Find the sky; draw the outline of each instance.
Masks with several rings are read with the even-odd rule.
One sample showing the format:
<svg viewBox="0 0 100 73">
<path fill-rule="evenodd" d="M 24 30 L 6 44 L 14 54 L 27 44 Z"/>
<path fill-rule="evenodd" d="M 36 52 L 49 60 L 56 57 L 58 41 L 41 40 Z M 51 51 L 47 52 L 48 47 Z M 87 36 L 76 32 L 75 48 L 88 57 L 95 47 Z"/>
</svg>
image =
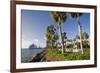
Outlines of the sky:
<svg viewBox="0 0 100 73">
<path fill-rule="evenodd" d="M 21 24 L 22 32 L 21 30 L 22 35 L 21 33 L 22 39 L 21 37 L 22 41 L 22 48 L 28 48 L 29 46 L 30 45 L 34 43 L 36 45 L 41 47 L 45 47 L 46 45 L 46 40 L 45 35 L 47 26 L 50 25 L 55 25 L 55 23 L 51 17 L 50 15 L 50 11 L 45 11 L 29 10 L 21 10 Z M 74 19 L 72 19 L 68 17 L 65 22 L 63 26 L 62 27 L 62 31 L 66 32 L 67 34 L 67 38 L 69 39 L 73 39 L 78 33 L 78 28 L 76 18 Z M 87 32 L 90 36 L 90 14 L 88 13 L 83 13 L 83 14 L 80 18 L 82 28 L 82 32 Z M 39 44 L 41 45 L 38 45 Z"/>
</svg>

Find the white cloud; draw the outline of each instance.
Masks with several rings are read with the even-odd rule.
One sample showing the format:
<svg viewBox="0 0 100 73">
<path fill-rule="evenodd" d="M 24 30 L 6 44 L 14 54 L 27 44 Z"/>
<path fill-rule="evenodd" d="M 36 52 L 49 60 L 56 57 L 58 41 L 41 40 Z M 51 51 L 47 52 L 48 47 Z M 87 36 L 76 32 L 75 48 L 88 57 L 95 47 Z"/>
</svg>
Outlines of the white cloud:
<svg viewBox="0 0 100 73">
<path fill-rule="evenodd" d="M 33 43 L 39 47 L 45 47 L 45 43 L 43 42 L 41 41 L 43 40 L 35 39 L 34 38 Z M 46 38 L 43 39 L 46 40 Z"/>
<path fill-rule="evenodd" d="M 39 46 L 40 45 L 40 41 L 38 39 L 34 39 L 33 42 L 35 45 Z"/>
<path fill-rule="evenodd" d="M 34 42 L 38 42 L 39 40 L 38 39 L 34 39 Z"/>
<path fill-rule="evenodd" d="M 27 40 L 22 38 L 22 48 L 28 48 L 32 43 L 33 45 L 33 43 L 39 47 L 40 45 L 40 47 L 44 47 L 47 46 L 43 43 L 45 42 L 41 42 L 39 39 L 35 39 L 32 41 Z M 46 38 L 43 39 L 46 40 Z"/>
<path fill-rule="evenodd" d="M 45 40 L 47 40 L 45 36 L 44 39 Z"/>
<path fill-rule="evenodd" d="M 22 48 L 28 48 L 30 44 L 33 44 L 29 41 L 24 39 L 22 39 Z"/>
</svg>

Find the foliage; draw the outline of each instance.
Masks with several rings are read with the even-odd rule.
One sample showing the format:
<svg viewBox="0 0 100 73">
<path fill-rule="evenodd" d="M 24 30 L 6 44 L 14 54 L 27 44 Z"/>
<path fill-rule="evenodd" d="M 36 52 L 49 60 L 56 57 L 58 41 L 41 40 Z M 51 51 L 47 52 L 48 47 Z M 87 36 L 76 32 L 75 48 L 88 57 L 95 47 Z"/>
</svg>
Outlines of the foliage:
<svg viewBox="0 0 100 73">
<path fill-rule="evenodd" d="M 73 19 L 73 18 L 77 18 L 78 17 L 78 14 L 80 15 L 79 16 L 82 16 L 82 13 L 77 13 L 73 13 L 75 12 L 71 13 L 68 13 L 68 16 Z"/>
<path fill-rule="evenodd" d="M 58 35 L 56 35 L 56 30 L 54 26 L 52 25 L 51 25 L 47 27 L 46 37 L 47 47 L 52 47 L 56 46 L 56 43 L 58 39 Z"/>
<path fill-rule="evenodd" d="M 52 11 L 51 14 L 52 19 L 57 23 L 59 23 L 59 25 L 60 25 L 65 22 L 67 17 L 65 12 L 60 12 Z"/>
<path fill-rule="evenodd" d="M 89 37 L 89 34 L 87 32 L 83 32 L 81 33 L 82 37 L 82 42 L 83 48 L 90 48 L 89 43 L 89 39 L 88 41 Z M 74 41 L 74 45 L 77 45 L 79 49 L 80 47 L 79 40 L 80 38 L 77 34 L 76 37 L 72 40 Z"/>
<path fill-rule="evenodd" d="M 90 50 L 91 49 L 87 48 L 84 50 L 84 54 L 81 54 L 81 52 L 67 53 L 64 54 L 64 55 L 66 58 L 66 60 L 86 60 L 90 59 Z"/>
<path fill-rule="evenodd" d="M 62 50 L 62 55 L 64 52 L 64 45 L 62 35 L 62 29 L 61 24 L 62 26 L 65 21 L 66 21 L 67 17 L 66 12 L 60 12 L 52 11 L 51 14 L 52 19 L 56 22 L 59 27 L 59 39 L 61 44 Z"/>
<path fill-rule="evenodd" d="M 80 40 L 80 45 L 82 53 L 83 55 L 84 52 L 83 51 L 82 38 L 81 31 L 82 33 L 81 27 L 80 16 L 83 14 L 81 13 L 69 13 L 70 17 L 74 19 L 75 18 L 77 18 L 77 22 L 79 34 Z"/>
<path fill-rule="evenodd" d="M 45 56 L 48 62 L 49 61 L 61 61 L 74 60 L 89 60 L 90 58 L 90 49 L 88 48 L 84 49 L 84 54 L 81 54 L 81 52 L 68 52 L 70 53 L 67 52 L 63 54 L 59 53 L 61 52 L 56 49 L 52 49 L 50 48 L 46 50 L 48 51 L 45 52 L 47 52 Z"/>
<path fill-rule="evenodd" d="M 80 34 L 82 35 L 82 39 L 88 39 L 89 37 L 88 33 L 84 32 Z"/>
</svg>

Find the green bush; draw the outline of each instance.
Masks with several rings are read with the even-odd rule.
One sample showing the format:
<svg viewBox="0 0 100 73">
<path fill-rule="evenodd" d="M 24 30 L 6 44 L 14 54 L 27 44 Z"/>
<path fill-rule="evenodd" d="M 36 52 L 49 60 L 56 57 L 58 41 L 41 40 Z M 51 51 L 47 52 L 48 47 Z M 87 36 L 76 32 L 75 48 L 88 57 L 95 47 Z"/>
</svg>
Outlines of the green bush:
<svg viewBox="0 0 100 73">
<path fill-rule="evenodd" d="M 46 59 L 49 59 L 51 61 L 61 61 L 74 60 L 89 60 L 90 58 L 90 49 L 88 48 L 84 50 L 84 54 L 81 54 L 81 52 L 76 53 L 78 52 L 74 53 L 73 52 L 67 53 L 67 52 L 63 54 L 60 52 L 55 48 L 51 49 L 49 48 L 48 50 L 47 48 Z"/>
</svg>

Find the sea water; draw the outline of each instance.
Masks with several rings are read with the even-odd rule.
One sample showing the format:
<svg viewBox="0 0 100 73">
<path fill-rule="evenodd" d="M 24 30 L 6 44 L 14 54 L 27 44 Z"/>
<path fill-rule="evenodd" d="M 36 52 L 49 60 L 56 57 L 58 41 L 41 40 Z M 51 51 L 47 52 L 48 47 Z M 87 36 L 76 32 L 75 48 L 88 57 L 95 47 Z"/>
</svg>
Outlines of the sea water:
<svg viewBox="0 0 100 73">
<path fill-rule="evenodd" d="M 43 49 L 39 48 L 29 48 L 25 49 L 27 48 L 22 48 L 21 51 L 21 62 L 24 63 L 22 62 L 27 62 L 31 61 L 34 56 L 39 53 L 43 51 L 45 49 L 41 48 Z"/>
</svg>

